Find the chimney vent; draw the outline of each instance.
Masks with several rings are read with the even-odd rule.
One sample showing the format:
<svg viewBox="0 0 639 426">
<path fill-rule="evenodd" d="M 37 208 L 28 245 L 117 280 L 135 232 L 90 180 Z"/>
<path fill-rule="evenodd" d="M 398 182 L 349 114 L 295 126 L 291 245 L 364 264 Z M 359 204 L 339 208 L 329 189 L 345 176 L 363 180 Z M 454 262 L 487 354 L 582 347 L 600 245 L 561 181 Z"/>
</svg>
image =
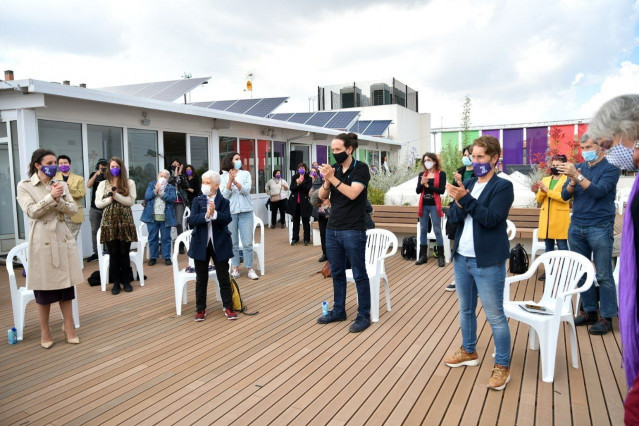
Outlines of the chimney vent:
<svg viewBox="0 0 639 426">
<path fill-rule="evenodd" d="M 86 88 L 86 83 L 81 83 L 79 86 L 79 87 L 84 88 Z"/>
<path fill-rule="evenodd" d="M 64 80 L 63 83 L 63 85 L 67 85 L 68 87 L 70 85 L 70 81 L 68 80 Z"/>
<path fill-rule="evenodd" d="M 6 70 L 4 71 L 5 81 L 13 81 L 14 79 L 14 72 L 11 70 Z"/>
</svg>

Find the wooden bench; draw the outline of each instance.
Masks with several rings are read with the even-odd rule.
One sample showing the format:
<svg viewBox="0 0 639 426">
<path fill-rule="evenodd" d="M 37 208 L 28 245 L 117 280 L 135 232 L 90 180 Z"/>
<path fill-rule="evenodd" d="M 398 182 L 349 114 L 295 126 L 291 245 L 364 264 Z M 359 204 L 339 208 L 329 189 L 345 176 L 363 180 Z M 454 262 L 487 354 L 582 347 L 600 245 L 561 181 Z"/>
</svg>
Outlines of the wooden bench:
<svg viewBox="0 0 639 426">
<path fill-rule="evenodd" d="M 538 228 L 539 223 L 540 209 L 538 208 L 511 208 L 509 214 L 508 219 L 514 223 L 517 229 L 516 238 L 528 239 L 532 238 L 534 230 Z"/>
<path fill-rule="evenodd" d="M 374 212 L 372 216 L 375 223 L 376 228 L 386 229 L 387 230 L 397 234 L 407 234 L 416 235 L 416 225 L 418 221 L 418 206 L 399 206 L 373 205 Z"/>
</svg>

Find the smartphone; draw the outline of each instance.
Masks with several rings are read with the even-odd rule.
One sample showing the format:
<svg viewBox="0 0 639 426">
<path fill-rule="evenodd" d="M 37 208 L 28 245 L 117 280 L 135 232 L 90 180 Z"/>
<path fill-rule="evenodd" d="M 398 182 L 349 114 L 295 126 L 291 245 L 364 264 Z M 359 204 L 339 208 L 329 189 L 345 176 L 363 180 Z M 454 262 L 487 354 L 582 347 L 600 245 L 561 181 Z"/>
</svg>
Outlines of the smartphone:
<svg viewBox="0 0 639 426">
<path fill-rule="evenodd" d="M 548 311 L 547 310 L 545 307 L 537 305 L 529 304 L 525 304 L 525 307 L 529 309 L 538 310 L 544 312 Z"/>
</svg>

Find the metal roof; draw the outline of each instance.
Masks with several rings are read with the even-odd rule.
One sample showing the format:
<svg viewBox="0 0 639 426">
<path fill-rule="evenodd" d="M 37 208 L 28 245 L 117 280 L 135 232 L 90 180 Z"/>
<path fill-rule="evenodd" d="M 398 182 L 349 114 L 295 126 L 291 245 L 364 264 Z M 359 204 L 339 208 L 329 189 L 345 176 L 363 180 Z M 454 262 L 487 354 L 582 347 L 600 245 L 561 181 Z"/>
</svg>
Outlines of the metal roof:
<svg viewBox="0 0 639 426">
<path fill-rule="evenodd" d="M 195 78 L 157 82 L 145 83 L 99 88 L 99 90 L 120 94 L 147 98 L 170 102 L 173 102 L 200 85 L 204 82 L 208 81 L 211 77 L 205 77 L 201 78 Z"/>
</svg>

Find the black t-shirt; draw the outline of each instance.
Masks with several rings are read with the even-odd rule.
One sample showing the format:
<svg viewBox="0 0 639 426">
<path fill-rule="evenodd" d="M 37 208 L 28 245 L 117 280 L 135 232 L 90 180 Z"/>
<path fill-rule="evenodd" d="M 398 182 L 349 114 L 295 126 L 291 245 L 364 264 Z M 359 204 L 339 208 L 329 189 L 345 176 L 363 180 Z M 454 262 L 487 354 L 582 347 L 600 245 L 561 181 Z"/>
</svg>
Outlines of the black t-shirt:
<svg viewBox="0 0 639 426">
<path fill-rule="evenodd" d="M 105 178 L 103 174 L 101 174 L 96 177 L 92 188 L 91 201 L 91 208 L 97 208 L 95 204 L 95 199 L 97 188 L 100 182 L 101 182 L 106 179 Z M 96 172 L 98 171 L 94 172 L 90 175 L 90 179 L 98 172 Z"/>
<path fill-rule="evenodd" d="M 342 171 L 342 166 L 334 163 L 335 177 L 346 185 L 351 185 L 355 182 L 361 183 L 365 187 L 355 200 L 351 200 L 332 185 L 330 190 L 331 212 L 327 226 L 328 229 L 339 230 L 366 230 L 366 218 L 367 188 L 370 178 L 370 173 L 368 165 L 360 161 L 353 160 L 349 169 L 345 172 Z"/>
</svg>

